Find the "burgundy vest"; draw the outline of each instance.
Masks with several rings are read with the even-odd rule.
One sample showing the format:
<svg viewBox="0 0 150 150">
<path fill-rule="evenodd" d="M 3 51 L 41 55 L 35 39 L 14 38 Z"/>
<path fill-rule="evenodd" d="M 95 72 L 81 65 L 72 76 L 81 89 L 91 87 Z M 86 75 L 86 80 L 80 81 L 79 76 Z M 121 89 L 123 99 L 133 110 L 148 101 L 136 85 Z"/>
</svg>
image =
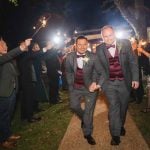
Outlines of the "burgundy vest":
<svg viewBox="0 0 150 150">
<path fill-rule="evenodd" d="M 110 72 L 109 77 L 111 81 L 118 80 L 123 80 L 124 78 L 120 63 L 119 62 L 119 58 L 118 51 L 116 48 L 115 55 L 113 58 L 111 55 L 109 51 L 110 50 L 107 50 L 107 54 L 109 61 L 109 70 Z"/>
<path fill-rule="evenodd" d="M 74 88 L 80 88 L 84 86 L 83 72 L 83 69 L 81 69 L 77 67 L 77 70 L 75 76 L 74 84 Z"/>
</svg>

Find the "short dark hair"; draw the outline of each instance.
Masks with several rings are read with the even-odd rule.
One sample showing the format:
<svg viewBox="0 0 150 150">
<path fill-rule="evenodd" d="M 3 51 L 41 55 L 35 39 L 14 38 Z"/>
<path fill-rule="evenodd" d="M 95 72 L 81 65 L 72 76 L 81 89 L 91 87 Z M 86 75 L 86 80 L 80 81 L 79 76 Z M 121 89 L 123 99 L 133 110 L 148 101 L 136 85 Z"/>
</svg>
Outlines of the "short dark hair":
<svg viewBox="0 0 150 150">
<path fill-rule="evenodd" d="M 89 40 L 84 36 L 78 36 L 76 39 L 76 44 L 78 40 L 81 39 L 85 39 L 87 41 Z"/>
</svg>

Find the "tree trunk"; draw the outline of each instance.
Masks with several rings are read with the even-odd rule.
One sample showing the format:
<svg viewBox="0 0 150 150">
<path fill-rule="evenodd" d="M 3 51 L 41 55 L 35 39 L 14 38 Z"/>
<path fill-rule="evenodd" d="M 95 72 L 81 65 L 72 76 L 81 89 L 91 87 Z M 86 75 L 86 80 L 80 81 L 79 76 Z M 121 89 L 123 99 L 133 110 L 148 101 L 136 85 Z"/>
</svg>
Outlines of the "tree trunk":
<svg viewBox="0 0 150 150">
<path fill-rule="evenodd" d="M 115 5 L 117 6 L 120 11 L 122 15 L 128 22 L 132 27 L 133 28 L 138 39 L 147 39 L 147 34 L 146 17 L 146 12 L 144 10 L 144 4 L 143 0 L 134 0 L 134 4 L 129 6 L 130 5 L 126 5 L 126 0 L 114 0 Z"/>
</svg>

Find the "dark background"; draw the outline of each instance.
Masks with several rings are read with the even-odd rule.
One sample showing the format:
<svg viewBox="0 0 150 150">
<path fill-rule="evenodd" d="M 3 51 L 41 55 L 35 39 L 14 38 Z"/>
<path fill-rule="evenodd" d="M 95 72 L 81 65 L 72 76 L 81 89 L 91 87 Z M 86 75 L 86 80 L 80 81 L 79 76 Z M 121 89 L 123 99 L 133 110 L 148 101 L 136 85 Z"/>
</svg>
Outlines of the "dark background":
<svg viewBox="0 0 150 150">
<path fill-rule="evenodd" d="M 65 0 L 65 2 L 60 0 L 21 0 L 19 1 L 18 6 L 15 6 L 7 0 L 1 0 L 0 3 L 0 34 L 8 43 L 9 47 L 13 47 L 17 45 L 20 41 L 26 38 L 31 37 L 35 30 L 33 30 L 33 26 L 38 26 L 39 18 L 42 16 L 51 16 L 46 27 L 41 29 L 38 34 L 33 38 L 36 40 L 40 40 L 42 41 L 47 40 L 50 34 L 54 34 L 57 30 L 61 30 L 62 32 L 66 33 L 71 36 L 75 30 L 79 31 L 83 30 L 96 29 L 100 28 L 104 25 L 109 24 L 119 28 L 131 28 L 129 24 L 124 20 L 119 11 L 115 6 L 113 2 L 106 6 L 104 6 L 104 0 Z M 146 4 L 149 8 L 150 6 L 148 0 Z"/>
</svg>

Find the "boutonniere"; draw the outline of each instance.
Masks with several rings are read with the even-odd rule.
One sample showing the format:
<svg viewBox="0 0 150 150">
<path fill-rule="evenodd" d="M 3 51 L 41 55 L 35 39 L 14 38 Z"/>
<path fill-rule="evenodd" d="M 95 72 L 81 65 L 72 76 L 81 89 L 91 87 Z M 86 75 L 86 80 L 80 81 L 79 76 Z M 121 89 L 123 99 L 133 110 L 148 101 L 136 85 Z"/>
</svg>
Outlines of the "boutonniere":
<svg viewBox="0 0 150 150">
<path fill-rule="evenodd" d="M 88 61 L 91 59 L 86 55 L 83 59 L 83 64 L 85 64 L 83 65 L 88 64 Z"/>
</svg>

